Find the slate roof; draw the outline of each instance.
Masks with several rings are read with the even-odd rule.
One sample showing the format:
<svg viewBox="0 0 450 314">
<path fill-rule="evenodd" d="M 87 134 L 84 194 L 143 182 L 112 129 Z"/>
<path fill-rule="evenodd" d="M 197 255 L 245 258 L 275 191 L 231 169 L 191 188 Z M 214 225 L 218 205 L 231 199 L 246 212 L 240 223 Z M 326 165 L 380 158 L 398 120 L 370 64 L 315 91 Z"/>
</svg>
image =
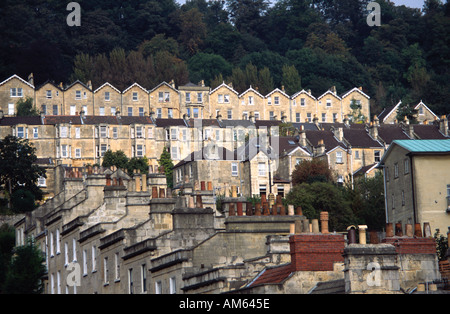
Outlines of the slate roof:
<svg viewBox="0 0 450 314">
<path fill-rule="evenodd" d="M 334 135 L 331 131 L 319 131 L 305 130 L 307 139 L 314 147 L 318 146 L 320 140 L 323 140 L 325 146 L 325 150 L 326 152 L 331 150 L 338 146 L 340 146 L 346 149 L 346 145 L 343 143 L 338 141 Z"/>
<path fill-rule="evenodd" d="M 0 121 L 0 126 L 13 126 L 18 124 L 37 125 L 42 125 L 40 116 L 27 116 L 25 117 L 3 117 Z"/>
<path fill-rule="evenodd" d="M 410 139 L 410 137 L 405 133 L 400 125 L 396 124 L 383 124 L 378 127 L 378 135 L 381 140 L 388 145 L 392 143 L 392 141 L 396 140 L 397 139 Z"/>
<path fill-rule="evenodd" d="M 193 152 L 188 155 L 182 160 L 173 167 L 176 168 L 186 164 L 192 161 L 207 160 L 214 160 L 219 161 L 230 160 L 236 160 L 236 152 L 237 151 L 233 152 L 223 147 L 218 146 L 214 144 L 210 144 L 197 151 Z"/>
<path fill-rule="evenodd" d="M 344 137 L 352 147 L 357 148 L 374 148 L 383 147 L 378 141 L 371 138 L 365 129 L 345 129 L 343 130 L 344 134 Z"/>
<path fill-rule="evenodd" d="M 415 134 L 421 139 L 445 139 L 448 137 L 446 137 L 441 133 L 437 127 L 431 124 L 429 125 L 413 125 L 413 129 Z"/>
</svg>

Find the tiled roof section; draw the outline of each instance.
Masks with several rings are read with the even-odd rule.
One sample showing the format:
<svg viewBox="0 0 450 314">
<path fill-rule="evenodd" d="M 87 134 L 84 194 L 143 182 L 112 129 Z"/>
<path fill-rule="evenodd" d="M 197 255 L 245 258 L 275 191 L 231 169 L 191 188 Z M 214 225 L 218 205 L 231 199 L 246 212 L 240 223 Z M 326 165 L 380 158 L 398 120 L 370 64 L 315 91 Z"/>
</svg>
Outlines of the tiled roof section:
<svg viewBox="0 0 450 314">
<path fill-rule="evenodd" d="M 280 266 L 272 267 L 268 267 L 263 270 L 247 287 L 253 287 L 261 285 L 270 284 L 281 284 L 291 276 L 292 272 L 292 264 L 286 264 Z"/>
<path fill-rule="evenodd" d="M 45 116 L 44 120 L 44 124 L 48 125 L 61 124 L 65 123 L 77 125 L 83 124 L 90 125 L 104 124 L 117 125 L 145 124 L 154 124 L 150 117 L 146 116 L 90 116 L 86 116 L 82 117 L 77 115 L 78 116 Z"/>
<path fill-rule="evenodd" d="M 233 127 L 240 127 L 240 126 L 245 128 L 250 127 L 255 127 L 255 125 L 249 120 L 222 120 L 219 124 L 222 128 Z"/>
<path fill-rule="evenodd" d="M 52 159 L 53 158 L 37 158 L 37 161 L 36 159 L 35 164 L 40 165 L 53 165 L 54 163 Z"/>
<path fill-rule="evenodd" d="M 333 149 L 338 146 L 342 146 L 344 149 L 346 146 L 345 144 L 340 142 L 336 139 L 331 131 L 312 131 L 306 130 L 306 136 L 308 140 L 314 147 L 318 146 L 320 140 L 324 141 L 325 148 L 327 152 Z"/>
<path fill-rule="evenodd" d="M 346 128 L 346 125 L 343 123 L 319 123 L 319 126 L 322 131 L 322 129 L 330 132 L 331 128 Z"/>
<path fill-rule="evenodd" d="M 292 123 L 292 124 L 296 129 L 300 129 L 301 125 L 303 128 L 303 130 L 318 130 L 317 125 L 313 123 L 307 123 L 305 122 L 301 123 L 295 122 L 297 123 Z"/>
<path fill-rule="evenodd" d="M 41 124 L 41 120 L 39 116 L 25 116 L 23 117 L 3 117 L 0 121 L 0 126 L 12 126 L 20 124 L 33 125 L 39 125 Z"/>
<path fill-rule="evenodd" d="M 236 160 L 236 152 L 233 152 L 223 147 L 216 146 L 212 145 L 207 145 L 209 146 L 204 147 L 200 150 L 191 153 L 178 163 L 174 167 L 179 167 L 192 161 L 209 160 L 221 160 L 219 161 L 228 160 Z"/>
<path fill-rule="evenodd" d="M 354 176 L 360 175 L 364 175 L 366 173 L 372 168 L 376 165 L 378 164 L 376 163 L 373 164 L 364 166 L 360 168 L 353 173 Z"/>
<path fill-rule="evenodd" d="M 388 145 L 392 143 L 392 141 L 396 140 L 397 139 L 410 139 L 409 136 L 405 133 L 400 125 L 390 124 L 383 124 L 378 127 L 378 136 L 382 141 Z"/>
<path fill-rule="evenodd" d="M 189 127 L 201 127 L 199 126 L 206 127 L 213 126 L 220 127 L 219 123 L 217 119 L 194 119 L 192 118 L 188 120 L 188 123 Z"/>
<path fill-rule="evenodd" d="M 81 117 L 78 115 L 74 115 L 76 116 L 45 116 L 44 119 L 44 124 L 47 125 L 63 124 L 67 123 L 70 124 L 74 124 L 78 125 L 82 124 L 81 121 Z"/>
<path fill-rule="evenodd" d="M 382 145 L 377 141 L 371 138 L 368 134 L 365 129 L 344 129 L 344 137 L 349 143 L 352 147 L 359 148 L 369 148 L 376 147 L 374 148 L 382 147 Z"/>
<path fill-rule="evenodd" d="M 383 111 L 378 115 L 378 119 L 381 121 L 383 121 L 392 111 L 398 104 L 394 105 L 383 109 Z"/>
<path fill-rule="evenodd" d="M 300 146 L 297 138 L 295 137 L 278 137 L 279 147 L 279 153 L 280 155 L 284 154 L 288 154 L 292 151 L 299 147 L 308 152 L 307 148 L 303 147 Z M 269 138 L 269 140 L 272 145 L 272 138 Z"/>
<path fill-rule="evenodd" d="M 179 126 L 186 126 L 184 119 L 156 119 L 156 124 L 158 127 L 162 127 Z"/>
<path fill-rule="evenodd" d="M 415 134 L 421 139 L 446 139 L 446 138 L 439 130 L 436 126 L 432 125 L 413 125 L 413 129 Z"/>
<path fill-rule="evenodd" d="M 283 122 L 276 120 L 257 120 L 255 121 L 255 125 L 257 128 L 264 127 L 268 127 L 277 126 L 281 124 Z"/>
</svg>

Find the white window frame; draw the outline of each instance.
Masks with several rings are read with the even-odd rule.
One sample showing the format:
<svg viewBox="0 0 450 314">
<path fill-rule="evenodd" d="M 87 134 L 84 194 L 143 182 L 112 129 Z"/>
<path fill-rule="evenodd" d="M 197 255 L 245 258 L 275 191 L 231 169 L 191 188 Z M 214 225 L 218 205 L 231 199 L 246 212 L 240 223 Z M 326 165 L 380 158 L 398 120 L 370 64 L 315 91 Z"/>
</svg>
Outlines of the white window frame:
<svg viewBox="0 0 450 314">
<path fill-rule="evenodd" d="M 337 151 L 336 154 L 336 163 L 343 163 L 343 156 L 342 151 Z"/>
<path fill-rule="evenodd" d="M 8 106 L 8 115 L 14 115 L 15 113 L 15 105 L 13 103 L 9 103 Z"/>
<path fill-rule="evenodd" d="M 266 176 L 266 164 L 265 162 L 261 162 L 259 163 L 258 164 L 258 175 L 261 176 Z"/>
<path fill-rule="evenodd" d="M 238 164 L 237 162 L 233 162 L 231 165 L 231 176 L 238 176 Z"/>
</svg>

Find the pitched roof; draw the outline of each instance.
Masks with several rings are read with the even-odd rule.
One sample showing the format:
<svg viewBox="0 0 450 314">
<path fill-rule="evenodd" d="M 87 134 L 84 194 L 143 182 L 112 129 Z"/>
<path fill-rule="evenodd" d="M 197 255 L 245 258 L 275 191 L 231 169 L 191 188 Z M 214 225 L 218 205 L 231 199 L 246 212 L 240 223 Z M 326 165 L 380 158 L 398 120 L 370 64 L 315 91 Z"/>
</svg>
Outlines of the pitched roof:
<svg viewBox="0 0 450 314">
<path fill-rule="evenodd" d="M 246 288 L 260 286 L 258 285 L 273 284 L 281 284 L 285 281 L 292 276 L 293 273 L 291 264 L 285 264 L 280 266 L 268 267 L 264 268 L 255 278 L 254 280 L 247 284 Z"/>
<path fill-rule="evenodd" d="M 0 126 L 12 126 L 20 124 L 33 125 L 42 125 L 40 116 L 21 116 L 19 117 L 3 117 L 0 121 Z"/>
<path fill-rule="evenodd" d="M 223 147 L 219 146 L 213 142 L 199 150 L 191 153 L 188 155 L 173 167 L 179 167 L 190 162 L 194 161 L 211 160 L 220 161 L 224 161 L 228 160 L 230 161 L 237 160 L 236 156 L 236 152 L 233 152 Z"/>
<path fill-rule="evenodd" d="M 307 130 L 305 131 L 307 139 L 315 148 L 319 145 L 319 140 L 323 140 L 325 147 L 325 151 L 327 152 L 339 146 L 343 148 L 345 148 L 346 147 L 344 143 L 338 141 L 334 135 L 331 131 L 319 131 Z"/>
<path fill-rule="evenodd" d="M 109 83 L 107 82 L 105 83 L 95 90 L 94 93 L 96 93 L 102 89 L 103 88 L 107 86 L 111 87 L 114 90 L 118 93 L 121 94 L 121 92 L 116 88 L 112 85 Z"/>
<path fill-rule="evenodd" d="M 359 92 L 360 94 L 369 99 L 371 98 L 360 89 L 355 87 L 355 88 L 352 89 L 341 96 L 342 99 L 349 95 L 350 94 L 355 91 Z"/>
<path fill-rule="evenodd" d="M 383 110 L 378 116 L 378 119 L 382 122 L 384 122 L 387 118 L 388 117 L 393 113 L 402 102 L 400 100 L 396 105 L 385 108 Z"/>
<path fill-rule="evenodd" d="M 339 100 L 343 99 L 335 93 L 330 90 L 327 91 L 317 98 L 317 99 L 321 99 L 322 98 L 328 94 L 330 94 L 339 99 Z"/>
<path fill-rule="evenodd" d="M 343 129 L 344 135 L 345 140 L 353 147 L 358 148 L 374 148 L 383 147 L 378 141 L 370 137 L 368 133 L 367 133 L 365 129 Z"/>
<path fill-rule="evenodd" d="M 133 84 L 123 91 L 123 95 L 124 94 L 130 90 L 131 88 L 136 87 L 140 88 L 141 89 L 147 93 L 149 93 L 148 90 L 143 87 L 137 83 L 133 83 Z"/>
<path fill-rule="evenodd" d="M 291 99 L 293 99 L 297 97 L 301 94 L 305 94 L 310 97 L 314 99 L 315 100 L 317 100 L 314 96 L 303 89 L 303 90 L 300 91 L 291 96 Z"/>
<path fill-rule="evenodd" d="M 445 139 L 448 137 L 445 137 L 435 125 L 431 124 L 427 125 L 413 125 L 413 129 L 415 134 L 421 139 Z"/>
<path fill-rule="evenodd" d="M 91 88 L 90 88 L 85 84 L 79 80 L 77 80 L 65 88 L 65 90 L 68 90 L 77 84 L 79 84 L 86 88 L 87 89 L 91 91 Z"/>
<path fill-rule="evenodd" d="M 392 141 L 396 140 L 405 139 L 410 139 L 410 137 L 405 133 L 400 125 L 396 124 L 383 124 L 378 127 L 378 136 L 384 143 L 388 145 L 392 143 Z"/>
<path fill-rule="evenodd" d="M 264 127 L 268 127 L 277 126 L 281 124 L 282 122 L 279 120 L 261 120 L 257 119 L 255 122 L 256 129 L 257 128 Z"/>
<path fill-rule="evenodd" d="M 210 91 L 210 95 L 212 94 L 222 87 L 224 87 L 228 89 L 232 92 L 236 94 L 237 95 L 239 95 L 238 92 L 228 85 L 224 82 L 221 85 L 217 86 L 214 90 Z"/>
<path fill-rule="evenodd" d="M 161 127 L 180 126 L 187 126 L 184 119 L 156 119 L 155 122 L 156 126 Z"/>
<path fill-rule="evenodd" d="M 0 81 L 0 86 L 15 78 L 16 79 L 20 80 L 22 82 L 30 87 L 34 89 L 35 87 L 31 84 L 25 80 L 19 77 L 19 76 L 15 74 L 10 77 L 1 82 Z"/>
<path fill-rule="evenodd" d="M 164 81 L 149 91 L 149 93 L 151 93 L 162 86 L 166 86 L 178 93 L 178 90 L 166 82 Z"/>
<path fill-rule="evenodd" d="M 363 175 L 370 173 L 373 169 L 375 169 L 378 164 L 379 163 L 374 163 L 374 164 L 363 166 L 357 170 L 353 173 L 354 176 Z"/>
<path fill-rule="evenodd" d="M 247 93 L 251 91 L 252 91 L 256 94 L 262 98 L 263 98 L 265 97 L 256 90 L 252 88 L 252 86 L 249 87 L 249 88 L 240 95 L 238 96 L 240 97 L 244 96 Z"/>
<path fill-rule="evenodd" d="M 429 107 L 425 105 L 426 104 L 422 102 L 422 100 L 413 108 L 416 110 L 418 110 L 419 106 L 421 106 L 421 105 L 425 107 L 433 116 L 435 116 L 436 119 L 439 120 L 439 117 L 430 109 L 429 108 Z"/>
<path fill-rule="evenodd" d="M 275 89 L 265 96 L 265 98 L 271 97 L 269 96 L 276 92 L 279 92 L 280 93 L 289 99 L 290 99 L 289 95 L 288 95 L 283 91 L 278 88 Z"/>
</svg>

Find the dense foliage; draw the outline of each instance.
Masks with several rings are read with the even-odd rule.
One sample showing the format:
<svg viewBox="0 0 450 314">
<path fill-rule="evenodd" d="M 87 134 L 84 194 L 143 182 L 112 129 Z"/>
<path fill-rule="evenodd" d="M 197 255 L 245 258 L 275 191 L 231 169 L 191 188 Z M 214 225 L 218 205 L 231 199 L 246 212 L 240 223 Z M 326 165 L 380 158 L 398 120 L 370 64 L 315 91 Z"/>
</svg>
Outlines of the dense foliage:
<svg viewBox="0 0 450 314">
<path fill-rule="evenodd" d="M 377 114 L 383 108 L 397 103 L 401 99 L 405 103 L 415 104 L 422 100 L 437 114 L 449 113 L 445 101 L 449 92 L 450 64 L 450 7 L 447 1 L 426 0 L 422 10 L 395 5 L 388 0 L 378 0 L 381 6 L 381 27 L 369 27 L 366 21 L 368 0 L 280 0 L 276 1 L 258 0 L 248 1 L 224 0 L 220 1 L 188 0 L 183 6 L 174 0 L 89 0 L 79 1 L 81 8 L 81 27 L 69 27 L 66 22 L 68 1 L 38 0 L 5 0 L 0 3 L 2 39 L 0 43 L 0 76 L 6 78 L 15 73 L 25 78 L 33 71 L 36 85 L 49 79 L 69 83 L 75 79 L 92 80 L 94 88 L 107 81 L 122 90 L 136 82 L 149 89 L 164 81 L 175 80 L 177 85 L 204 80 L 214 88 L 223 81 L 232 82 L 239 92 L 251 85 L 266 93 L 269 89 L 283 85 L 291 95 L 301 88 L 310 89 L 317 96 L 335 85 L 339 94 L 359 85 L 371 96 L 372 112 Z"/>
<path fill-rule="evenodd" d="M 12 209 L 19 212 L 30 211 L 34 209 L 34 200 L 41 200 L 43 195 L 42 191 L 37 185 L 38 177 L 46 177 L 46 173 L 45 169 L 40 167 L 36 164 L 37 158 L 35 153 L 36 149 L 28 140 L 9 135 L 0 141 L 0 187 L 6 194 L 12 203 L 17 207 Z"/>
<path fill-rule="evenodd" d="M 297 166 L 292 175 L 294 184 L 293 188 L 286 196 L 286 200 L 288 204 L 292 204 L 296 207 L 301 206 L 303 210 L 303 214 L 309 219 L 318 219 L 321 211 L 328 211 L 330 219 L 329 222 L 330 230 L 335 231 L 345 231 L 348 226 L 353 225 L 365 224 L 369 226 L 369 230 L 374 231 L 379 231 L 383 230 L 385 226 L 384 197 L 384 189 L 383 176 L 380 172 L 376 173 L 374 177 L 369 178 L 361 177 L 356 177 L 352 180 L 350 179 L 343 185 L 336 184 L 331 172 L 326 163 L 318 162 L 308 162 L 304 161 Z"/>
</svg>

